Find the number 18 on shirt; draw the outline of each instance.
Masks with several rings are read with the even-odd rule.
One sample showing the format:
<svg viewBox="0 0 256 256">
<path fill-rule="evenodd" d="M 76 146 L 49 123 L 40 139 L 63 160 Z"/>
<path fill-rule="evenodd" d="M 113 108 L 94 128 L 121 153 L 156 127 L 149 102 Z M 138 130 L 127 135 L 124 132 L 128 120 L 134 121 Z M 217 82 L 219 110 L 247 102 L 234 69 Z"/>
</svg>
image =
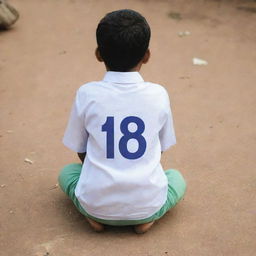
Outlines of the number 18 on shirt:
<svg viewBox="0 0 256 256">
<path fill-rule="evenodd" d="M 121 131 L 123 135 L 120 140 L 119 143 L 119 150 L 121 154 L 124 158 L 131 159 L 137 159 L 141 157 L 142 157 L 146 150 L 146 146 L 147 144 L 145 139 L 142 135 L 145 129 L 145 125 L 142 119 L 138 117 L 134 116 L 128 116 L 121 121 L 120 126 L 120 131 Z M 115 148 L 114 141 L 114 124 L 115 120 L 113 116 L 108 116 L 105 123 L 102 126 L 101 132 L 106 132 L 106 157 L 110 159 L 114 159 L 114 146 Z M 128 149 L 128 140 L 133 139 L 137 140 L 138 144 L 138 148 L 136 152 L 130 152 Z M 132 124 L 130 123 L 134 123 L 137 125 L 137 129 L 133 132 L 131 132 L 128 128 L 129 124 Z"/>
</svg>

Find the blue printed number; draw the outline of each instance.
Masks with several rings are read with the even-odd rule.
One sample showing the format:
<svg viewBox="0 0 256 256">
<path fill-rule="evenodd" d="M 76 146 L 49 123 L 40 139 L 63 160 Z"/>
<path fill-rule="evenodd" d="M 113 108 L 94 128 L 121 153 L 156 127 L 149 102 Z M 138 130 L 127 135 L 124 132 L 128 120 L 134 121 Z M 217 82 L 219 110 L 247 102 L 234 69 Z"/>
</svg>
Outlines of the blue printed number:
<svg viewBox="0 0 256 256">
<path fill-rule="evenodd" d="M 102 125 L 102 131 L 105 131 L 107 134 L 106 138 L 107 152 L 107 158 L 114 158 L 114 117 L 107 117 L 107 119 L 104 125 Z"/>
<path fill-rule="evenodd" d="M 139 118 L 134 116 L 130 116 L 123 119 L 120 125 L 120 129 L 123 134 L 119 142 L 119 150 L 122 156 L 128 159 L 137 159 L 141 157 L 145 153 L 146 147 L 146 141 L 142 134 L 143 133 L 145 129 L 145 125 L 142 119 Z M 114 117 L 107 117 L 107 118 L 106 122 L 102 125 L 102 131 L 106 132 L 107 134 L 106 139 L 107 151 L 107 155 L 106 153 L 107 158 L 114 158 Z M 127 146 L 128 142 L 130 139 L 134 139 L 138 141 L 138 148 L 136 152 L 131 152 L 129 151 Z M 133 132 L 129 131 L 128 127 L 130 123 L 135 123 L 137 126 L 137 130 Z"/>
<path fill-rule="evenodd" d="M 146 141 L 142 134 L 143 133 L 145 129 L 145 125 L 143 121 L 139 118 L 134 116 L 130 116 L 123 119 L 120 126 L 121 132 L 125 135 L 123 136 L 122 136 L 119 142 L 119 149 L 122 156 L 128 159 L 137 159 L 141 157 L 145 152 L 146 148 Z M 137 151 L 132 153 L 128 151 L 127 144 L 130 139 L 136 139 L 138 142 L 138 146 L 139 144 Z M 138 129 L 134 132 L 130 132 L 128 129 L 128 125 L 131 123 L 136 123 Z"/>
</svg>

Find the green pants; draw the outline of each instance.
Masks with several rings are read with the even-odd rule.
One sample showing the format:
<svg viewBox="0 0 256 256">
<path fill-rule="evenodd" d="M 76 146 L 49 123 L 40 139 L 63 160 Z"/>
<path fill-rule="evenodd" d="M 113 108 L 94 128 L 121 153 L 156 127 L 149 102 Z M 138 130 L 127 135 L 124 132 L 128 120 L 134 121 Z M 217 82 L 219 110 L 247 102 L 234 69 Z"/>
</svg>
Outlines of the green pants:
<svg viewBox="0 0 256 256">
<path fill-rule="evenodd" d="M 109 220 L 99 219 L 90 215 L 83 209 L 75 195 L 75 189 L 81 173 L 82 168 L 82 164 L 69 164 L 62 169 L 59 176 L 59 184 L 62 189 L 68 196 L 73 202 L 79 211 L 84 215 L 100 223 L 108 225 L 117 226 L 134 225 L 141 224 L 153 221 L 158 219 L 162 217 L 166 212 L 177 204 L 181 200 L 184 195 L 186 188 L 186 183 L 183 177 L 179 171 L 172 169 L 166 171 L 165 173 L 168 179 L 168 192 L 167 199 L 165 203 L 160 210 L 150 217 L 145 219 L 135 220 Z"/>
</svg>

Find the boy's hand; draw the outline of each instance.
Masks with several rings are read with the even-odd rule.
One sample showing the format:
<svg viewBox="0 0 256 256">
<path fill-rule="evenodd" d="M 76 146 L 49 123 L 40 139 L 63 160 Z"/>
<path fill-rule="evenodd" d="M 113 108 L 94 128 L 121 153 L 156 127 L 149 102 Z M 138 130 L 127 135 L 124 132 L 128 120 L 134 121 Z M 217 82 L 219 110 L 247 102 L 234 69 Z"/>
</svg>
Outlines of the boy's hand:
<svg viewBox="0 0 256 256">
<path fill-rule="evenodd" d="M 82 153 L 77 153 L 79 158 L 80 159 L 83 164 L 84 162 L 84 160 L 86 156 L 86 152 Z"/>
</svg>

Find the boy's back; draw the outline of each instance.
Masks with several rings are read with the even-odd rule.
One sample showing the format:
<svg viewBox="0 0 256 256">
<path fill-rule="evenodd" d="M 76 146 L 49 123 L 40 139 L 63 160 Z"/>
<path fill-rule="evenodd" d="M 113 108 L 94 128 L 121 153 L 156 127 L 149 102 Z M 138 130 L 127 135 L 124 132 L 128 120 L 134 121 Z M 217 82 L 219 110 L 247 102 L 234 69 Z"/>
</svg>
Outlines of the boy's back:
<svg viewBox="0 0 256 256">
<path fill-rule="evenodd" d="M 102 82 L 87 83 L 78 90 L 70 121 L 64 139 L 65 145 L 78 152 L 87 152 L 80 179 L 76 188 L 76 195 L 79 201 L 89 214 L 99 218 L 108 219 L 142 219 L 150 216 L 161 208 L 167 197 L 167 180 L 160 163 L 161 152 L 176 142 L 173 128 L 168 96 L 164 88 L 155 84 L 144 82 L 139 73 L 135 72 L 107 72 Z"/>
<path fill-rule="evenodd" d="M 64 192 L 70 197 L 80 212 L 86 216 L 88 221 L 95 230 L 102 231 L 105 227 L 101 224 L 114 225 L 136 225 L 135 229 L 137 233 L 145 232 L 151 227 L 155 220 L 159 219 L 183 197 L 186 186 L 184 179 L 178 171 L 171 169 L 164 172 L 160 163 L 161 153 L 166 150 L 176 142 L 168 94 L 162 86 L 155 84 L 144 82 L 139 73 L 142 65 L 147 63 L 150 57 L 149 44 L 151 32 L 146 19 L 138 13 L 132 10 L 119 10 L 107 14 L 99 23 L 96 31 L 97 45 L 95 53 L 98 61 L 104 62 L 107 72 L 102 81 L 89 83 L 83 86 L 78 90 L 70 118 L 63 141 L 66 146 L 78 153 L 83 164 L 71 164 L 64 167 L 59 177 L 59 183 Z"/>
</svg>

